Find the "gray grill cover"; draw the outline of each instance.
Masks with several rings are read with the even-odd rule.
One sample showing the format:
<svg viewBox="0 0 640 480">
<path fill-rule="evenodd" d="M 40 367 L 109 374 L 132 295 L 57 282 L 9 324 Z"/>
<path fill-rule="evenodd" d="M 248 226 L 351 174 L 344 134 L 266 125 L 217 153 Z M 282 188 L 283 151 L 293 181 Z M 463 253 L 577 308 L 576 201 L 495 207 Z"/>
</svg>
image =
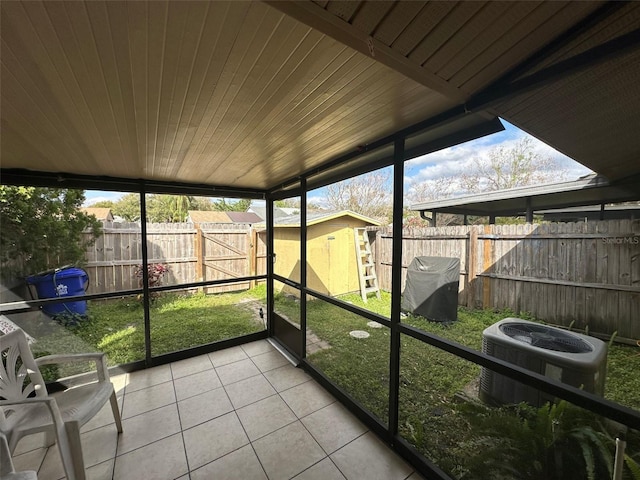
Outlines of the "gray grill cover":
<svg viewBox="0 0 640 480">
<path fill-rule="evenodd" d="M 414 258 L 408 268 L 405 287 L 402 300 L 402 309 L 434 321 L 444 322 L 457 320 L 458 291 L 460 268 L 460 258 L 440 257 L 429 257 L 423 256 Z"/>
</svg>

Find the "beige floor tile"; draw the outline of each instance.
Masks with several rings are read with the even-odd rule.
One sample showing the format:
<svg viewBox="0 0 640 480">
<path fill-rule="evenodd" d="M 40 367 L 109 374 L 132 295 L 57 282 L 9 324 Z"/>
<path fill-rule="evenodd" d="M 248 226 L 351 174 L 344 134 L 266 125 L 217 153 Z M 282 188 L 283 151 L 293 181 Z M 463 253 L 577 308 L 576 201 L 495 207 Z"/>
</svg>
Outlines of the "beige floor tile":
<svg viewBox="0 0 640 480">
<path fill-rule="evenodd" d="M 147 479 L 160 480 L 172 480 L 189 472 L 188 471 L 182 435 L 176 434 L 125 454 L 116 458 L 113 480 Z"/>
<path fill-rule="evenodd" d="M 180 423 L 176 404 L 172 404 L 128 419 L 123 420 L 123 432 L 120 436 L 118 443 L 118 455 L 120 455 L 158 440 L 180 432 Z"/>
<path fill-rule="evenodd" d="M 334 453 L 330 457 L 336 465 L 348 480 L 359 480 L 365 478 L 369 480 L 403 480 L 412 473 L 412 468 L 384 444 L 373 434 L 373 433 L 368 432 Z"/>
<path fill-rule="evenodd" d="M 191 472 L 191 480 L 231 479 L 254 480 L 268 480 L 255 454 L 253 449 L 249 444 L 237 450 L 226 455 L 219 459 Z"/>
<path fill-rule="evenodd" d="M 244 351 L 241 346 L 237 346 L 214 352 L 209 354 L 209 357 L 212 362 L 214 367 L 219 367 L 227 364 L 246 359 L 248 358 L 247 354 Z"/>
<path fill-rule="evenodd" d="M 189 466 L 193 470 L 219 458 L 249 443 L 249 441 L 235 412 L 232 412 L 187 430 L 183 432 L 184 440 Z"/>
<path fill-rule="evenodd" d="M 12 455 L 15 470 L 18 471 L 29 470 L 38 472 L 41 466 L 47 452 L 47 448 L 38 448 L 19 455 Z M 54 445 L 53 449 L 58 449 Z"/>
<path fill-rule="evenodd" d="M 303 369 L 295 367 L 289 363 L 283 366 L 264 373 L 265 378 L 269 381 L 276 390 L 276 391 L 281 392 L 288 389 L 311 380 L 311 378 Z"/>
<path fill-rule="evenodd" d="M 227 385 L 260 374 L 259 370 L 250 359 L 246 359 L 216 368 L 216 371 L 223 385 Z"/>
<path fill-rule="evenodd" d="M 280 394 L 297 416 L 301 418 L 334 402 L 336 400 L 329 393 L 312 380 L 282 392 Z"/>
<path fill-rule="evenodd" d="M 288 479 L 301 472 L 325 457 L 323 450 L 315 441 L 300 422 L 295 422 L 268 435 L 259 439 L 253 443 L 254 449 L 270 480 Z"/>
<path fill-rule="evenodd" d="M 222 385 L 214 369 L 214 368 L 179 378 L 174 381 L 177 400 L 182 400 L 195 395 L 221 387 Z"/>
<path fill-rule="evenodd" d="M 199 356 L 190 358 L 172 363 L 171 366 L 173 377 L 175 379 L 213 368 L 213 365 L 207 353 Z"/>
<path fill-rule="evenodd" d="M 58 480 L 65 477 L 65 472 L 57 446 L 54 446 L 48 449 L 40 467 L 37 473 L 39 480 Z"/>
<path fill-rule="evenodd" d="M 83 451 L 83 456 L 86 470 L 93 466 L 98 465 L 115 457 L 117 440 L 117 432 L 114 424 L 95 429 L 81 435 L 81 440 Z M 57 445 L 49 448 L 38 472 L 38 477 L 40 480 L 47 479 L 55 480 L 65 477 L 65 473 Z"/>
<path fill-rule="evenodd" d="M 115 424 L 110 424 L 81 434 L 81 439 L 83 451 L 83 456 L 86 469 L 115 457 L 117 445 L 119 437 Z"/>
<path fill-rule="evenodd" d="M 250 440 L 253 441 L 297 420 L 296 416 L 281 398 L 277 395 L 272 396 L 237 410 L 237 414 Z"/>
<path fill-rule="evenodd" d="M 178 407 L 182 429 L 185 430 L 199 424 L 233 411 L 233 407 L 224 389 L 220 388 L 194 396 L 182 401 L 178 402 Z"/>
<path fill-rule="evenodd" d="M 110 378 L 111 383 L 114 385 L 114 389 L 117 395 L 123 395 L 125 387 L 126 387 L 129 380 L 129 376 L 128 372 L 123 374 L 115 375 L 111 375 Z"/>
<path fill-rule="evenodd" d="M 252 360 L 256 366 L 260 369 L 261 372 L 266 372 L 282 366 L 290 362 L 281 354 L 277 351 L 271 351 L 269 352 L 253 356 Z"/>
<path fill-rule="evenodd" d="M 226 386 L 225 389 L 235 409 L 237 409 L 263 399 L 269 396 L 276 394 L 275 390 L 263 375 L 258 375 Z"/>
<path fill-rule="evenodd" d="M 107 401 L 100 411 L 90 420 L 86 424 L 82 426 L 81 431 L 83 433 L 103 426 L 111 424 L 115 424 L 115 420 L 110 401 Z M 117 396 L 120 412 L 122 412 L 123 398 L 122 396 L 118 397 Z"/>
<path fill-rule="evenodd" d="M 312 466 L 300 474 L 295 476 L 293 480 L 345 480 L 345 478 L 329 458 L 326 458 Z"/>
<path fill-rule="evenodd" d="M 112 480 L 113 476 L 115 460 L 116 459 L 112 458 L 108 460 L 97 465 L 95 465 L 86 469 L 86 474 L 87 480 Z"/>
<path fill-rule="evenodd" d="M 156 385 L 167 382 L 172 380 L 171 368 L 168 364 L 143 370 L 139 370 L 128 374 L 128 377 L 126 381 L 125 393 L 129 393 Z"/>
<path fill-rule="evenodd" d="M 339 402 L 335 402 L 301 419 L 302 422 L 328 455 L 342 447 L 367 431 L 367 428 L 358 420 L 343 406 Z"/>
<path fill-rule="evenodd" d="M 412 475 L 407 478 L 407 480 L 426 480 L 421 475 L 416 472 L 415 471 Z"/>
<path fill-rule="evenodd" d="M 167 382 L 139 390 L 132 393 L 126 393 L 124 397 L 122 418 L 128 418 L 175 402 L 176 400 L 173 382 Z"/>
<path fill-rule="evenodd" d="M 45 442 L 45 433 L 38 433 L 36 434 L 28 435 L 20 439 L 13 453 L 13 456 L 17 456 L 30 451 L 40 449 L 46 447 Z"/>
<path fill-rule="evenodd" d="M 261 354 L 277 350 L 266 340 L 261 340 L 241 345 L 241 347 L 249 357 L 252 357 Z"/>
</svg>

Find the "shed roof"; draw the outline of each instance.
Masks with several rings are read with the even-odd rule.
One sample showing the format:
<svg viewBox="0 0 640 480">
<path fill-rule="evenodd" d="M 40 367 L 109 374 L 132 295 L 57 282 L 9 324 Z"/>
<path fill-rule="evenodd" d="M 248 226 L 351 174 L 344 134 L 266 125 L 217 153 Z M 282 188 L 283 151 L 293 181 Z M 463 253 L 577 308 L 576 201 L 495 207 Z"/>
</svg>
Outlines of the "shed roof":
<svg viewBox="0 0 640 480">
<path fill-rule="evenodd" d="M 75 174 L 210 185 L 258 191 L 272 190 L 346 156 L 375 149 L 399 136 L 415 137 L 413 153 L 450 145 L 475 128 L 475 136 L 488 132 L 484 122 L 498 115 L 613 181 L 640 173 L 640 136 L 636 133 L 640 109 L 640 2 L 575 2 L 413 1 L 185 2 L 170 0 L 151 2 L 21 0 L 1 3 L 1 149 L 3 181 L 12 168 L 53 173 L 58 180 Z M 418 136 L 424 131 L 433 132 L 427 140 Z"/>
<path fill-rule="evenodd" d="M 333 212 L 326 211 L 320 212 L 311 212 L 307 213 L 307 225 L 310 226 L 335 220 L 344 217 L 350 217 L 367 223 L 372 226 L 378 226 L 382 224 L 374 219 L 349 210 L 341 210 L 343 211 Z M 279 217 L 274 220 L 274 227 L 300 227 L 301 221 L 300 214 L 283 217 Z"/>
<path fill-rule="evenodd" d="M 640 179 L 631 179 L 613 184 L 602 176 L 591 174 L 572 181 L 554 183 L 486 192 L 458 197 L 415 204 L 411 206 L 411 210 L 418 211 L 486 216 L 518 216 L 526 214 L 528 206 L 534 211 L 563 208 L 574 206 L 592 205 L 600 203 L 610 203 L 632 201 L 640 199 Z"/>
<path fill-rule="evenodd" d="M 113 220 L 113 215 L 110 207 L 82 207 L 80 210 L 89 215 L 93 215 L 99 220 L 104 221 Z"/>
</svg>

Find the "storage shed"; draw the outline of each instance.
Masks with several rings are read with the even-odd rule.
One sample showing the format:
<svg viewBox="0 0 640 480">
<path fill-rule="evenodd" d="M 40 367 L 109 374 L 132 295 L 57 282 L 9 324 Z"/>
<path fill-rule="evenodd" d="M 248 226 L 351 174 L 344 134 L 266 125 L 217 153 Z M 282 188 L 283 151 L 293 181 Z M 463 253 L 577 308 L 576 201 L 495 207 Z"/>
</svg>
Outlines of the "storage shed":
<svg viewBox="0 0 640 480">
<path fill-rule="evenodd" d="M 360 288 L 356 252 L 354 229 L 370 226 L 379 226 L 380 222 L 348 210 L 337 212 L 308 212 L 307 217 L 307 286 L 316 291 L 333 296 L 354 292 L 358 292 Z M 300 281 L 299 247 L 300 233 L 300 215 L 294 215 L 287 217 L 274 219 L 274 250 L 276 254 L 275 272 L 298 282 Z"/>
</svg>

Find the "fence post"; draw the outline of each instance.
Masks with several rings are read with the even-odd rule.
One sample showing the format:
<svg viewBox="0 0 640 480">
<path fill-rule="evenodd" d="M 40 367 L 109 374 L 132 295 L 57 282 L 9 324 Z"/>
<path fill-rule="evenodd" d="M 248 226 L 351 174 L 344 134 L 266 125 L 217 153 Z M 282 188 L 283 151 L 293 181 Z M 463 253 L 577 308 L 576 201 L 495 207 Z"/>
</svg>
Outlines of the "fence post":
<svg viewBox="0 0 640 480">
<path fill-rule="evenodd" d="M 194 248 L 196 255 L 196 281 L 204 281 L 204 276 L 205 272 L 204 265 L 204 242 L 203 233 L 201 229 L 199 224 L 196 224 L 196 228 L 195 243 Z M 203 286 L 198 287 L 198 292 L 201 293 L 203 292 Z"/>
<path fill-rule="evenodd" d="M 467 295 L 467 306 L 470 308 L 475 308 L 476 304 L 476 281 L 477 275 L 476 266 L 478 250 L 478 233 L 476 228 L 472 226 L 469 231 L 469 235 L 466 266 L 467 264 L 467 283 L 466 287 Z"/>
<path fill-rule="evenodd" d="M 493 262 L 493 239 L 487 237 L 483 242 L 483 273 L 491 273 Z M 487 276 L 483 276 L 483 289 L 482 308 L 486 309 L 492 307 L 491 296 L 491 278 Z M 484 225 L 484 231 L 485 235 L 491 234 L 493 229 L 493 225 Z"/>
<path fill-rule="evenodd" d="M 248 240 L 248 246 L 249 276 L 255 276 L 257 267 L 257 231 L 250 225 L 247 232 Z M 256 287 L 256 280 L 251 280 L 249 284 L 250 291 Z"/>
</svg>

